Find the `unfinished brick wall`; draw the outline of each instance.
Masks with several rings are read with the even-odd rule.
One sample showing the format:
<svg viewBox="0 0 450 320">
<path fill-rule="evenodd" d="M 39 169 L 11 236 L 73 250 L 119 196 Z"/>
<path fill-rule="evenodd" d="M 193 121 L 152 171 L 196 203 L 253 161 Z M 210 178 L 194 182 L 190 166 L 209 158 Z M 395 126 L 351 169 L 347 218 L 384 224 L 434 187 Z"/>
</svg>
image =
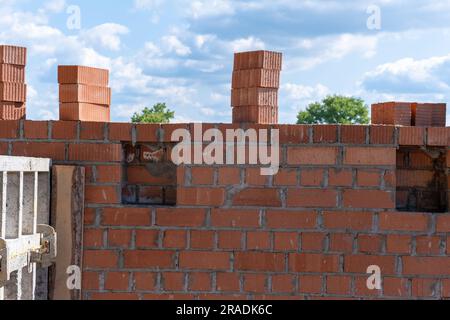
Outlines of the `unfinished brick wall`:
<svg viewBox="0 0 450 320">
<path fill-rule="evenodd" d="M 182 167 L 177 168 L 177 206 L 124 205 L 123 189 L 128 183 L 126 145 L 156 145 L 168 143 L 174 129 L 191 125 L 140 125 L 107 123 L 0 121 L 0 155 L 50 157 L 57 164 L 72 164 L 86 166 L 87 172 L 84 253 L 83 294 L 85 299 L 176 299 L 237 298 L 248 299 L 271 298 L 303 299 L 362 298 L 450 298 L 450 217 L 448 213 L 428 212 L 400 212 L 396 210 L 398 163 L 397 158 L 404 148 L 439 148 L 445 150 L 445 168 L 448 190 L 448 169 L 450 165 L 449 128 L 420 128 L 381 126 L 258 126 L 258 128 L 279 128 L 281 143 L 281 171 L 274 177 L 260 177 L 258 166 L 204 166 Z M 382 268 L 383 290 L 370 291 L 366 288 L 367 268 L 372 264 Z M 204 125 L 224 130 L 237 125 Z M 151 171 L 142 176 L 152 178 Z"/>
</svg>

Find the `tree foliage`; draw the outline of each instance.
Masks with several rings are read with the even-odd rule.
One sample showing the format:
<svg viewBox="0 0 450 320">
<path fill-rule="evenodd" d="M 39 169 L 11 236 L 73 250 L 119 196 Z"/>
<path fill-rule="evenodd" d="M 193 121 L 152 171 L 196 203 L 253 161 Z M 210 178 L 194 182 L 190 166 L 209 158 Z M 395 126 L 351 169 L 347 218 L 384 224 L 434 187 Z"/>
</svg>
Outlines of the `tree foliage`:
<svg viewBox="0 0 450 320">
<path fill-rule="evenodd" d="M 369 124 L 369 111 L 367 106 L 362 99 L 335 95 L 333 96 L 329 96 L 322 100 L 323 101 L 310 104 L 305 111 L 300 112 L 297 117 L 297 124 L 342 124 L 346 125 L 353 124 Z"/>
<path fill-rule="evenodd" d="M 133 114 L 132 121 L 134 123 L 160 123 L 165 124 L 169 123 L 175 116 L 175 112 L 169 110 L 165 103 L 157 103 L 151 108 L 146 107 L 141 112 Z"/>
</svg>

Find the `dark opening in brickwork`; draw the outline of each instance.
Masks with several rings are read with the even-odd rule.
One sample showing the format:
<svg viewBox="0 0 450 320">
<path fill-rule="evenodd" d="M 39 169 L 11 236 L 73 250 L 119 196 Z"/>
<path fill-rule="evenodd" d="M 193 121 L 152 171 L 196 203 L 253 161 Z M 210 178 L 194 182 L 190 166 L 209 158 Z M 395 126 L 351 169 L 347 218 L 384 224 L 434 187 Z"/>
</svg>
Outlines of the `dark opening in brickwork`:
<svg viewBox="0 0 450 320">
<path fill-rule="evenodd" d="M 122 200 L 123 204 L 149 205 L 164 205 L 171 206 L 176 205 L 177 167 L 170 159 L 171 146 L 167 144 L 139 144 L 134 146 L 128 143 L 123 145 L 125 154 L 124 177 L 122 187 Z"/>
<path fill-rule="evenodd" d="M 397 209 L 402 211 L 419 212 L 434 212 L 439 213 L 448 211 L 448 188 L 449 188 L 447 167 L 446 163 L 446 150 L 441 148 L 401 147 L 397 153 Z"/>
</svg>

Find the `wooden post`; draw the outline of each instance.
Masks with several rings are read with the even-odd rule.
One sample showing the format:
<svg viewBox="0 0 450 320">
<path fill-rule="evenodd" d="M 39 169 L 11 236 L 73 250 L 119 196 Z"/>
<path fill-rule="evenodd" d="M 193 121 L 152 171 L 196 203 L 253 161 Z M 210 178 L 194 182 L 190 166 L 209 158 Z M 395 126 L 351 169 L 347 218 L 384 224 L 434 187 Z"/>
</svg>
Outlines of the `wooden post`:
<svg viewBox="0 0 450 320">
<path fill-rule="evenodd" d="M 82 256 L 84 207 L 85 171 L 84 167 L 66 166 L 53 166 L 52 171 L 52 198 L 51 225 L 56 229 L 57 235 L 57 261 L 50 271 L 49 300 L 81 300 L 81 289 L 70 289 L 67 283 L 70 275 L 71 274 L 67 274 L 68 268 L 74 266 L 82 270 Z"/>
</svg>

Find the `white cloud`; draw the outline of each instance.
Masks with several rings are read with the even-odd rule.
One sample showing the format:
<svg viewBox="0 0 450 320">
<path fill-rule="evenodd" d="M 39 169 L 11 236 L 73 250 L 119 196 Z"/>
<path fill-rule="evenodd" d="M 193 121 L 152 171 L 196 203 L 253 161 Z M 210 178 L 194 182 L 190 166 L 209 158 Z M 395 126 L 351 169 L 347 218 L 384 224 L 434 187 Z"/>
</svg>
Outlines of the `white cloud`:
<svg viewBox="0 0 450 320">
<path fill-rule="evenodd" d="M 188 13 L 195 19 L 206 17 L 216 16 L 221 15 L 230 15 L 234 13 L 235 9 L 233 1 L 225 0 L 197 0 L 191 2 Z"/>
<path fill-rule="evenodd" d="M 447 75 L 450 70 L 450 55 L 417 60 L 412 58 L 404 58 L 394 62 L 380 65 L 372 71 L 366 73 L 362 82 L 363 86 L 368 90 L 384 92 L 413 93 L 442 93 L 450 91 L 450 77 Z"/>
<path fill-rule="evenodd" d="M 161 0 L 134 0 L 134 7 L 137 9 L 154 10 L 158 8 L 162 5 L 163 1 Z"/>
<path fill-rule="evenodd" d="M 120 36 L 128 33 L 129 32 L 128 28 L 122 25 L 114 23 L 106 23 L 94 27 L 82 33 L 82 37 L 87 43 L 94 46 L 99 45 L 104 48 L 114 51 L 119 51 L 121 48 L 121 40 Z"/>
<path fill-rule="evenodd" d="M 48 0 L 44 5 L 44 10 L 48 11 L 52 13 L 59 13 L 63 11 L 65 9 L 66 5 L 66 1 L 64 0 Z"/>
<path fill-rule="evenodd" d="M 265 49 L 265 43 L 261 40 L 257 38 L 250 36 L 252 37 L 238 39 L 231 42 L 231 49 L 235 52 Z"/>
<path fill-rule="evenodd" d="M 191 54 L 192 53 L 190 48 L 182 43 L 175 35 L 168 35 L 170 36 L 165 36 L 162 38 L 162 42 L 168 52 L 175 52 L 177 55 L 182 56 L 186 56 Z"/>
</svg>

